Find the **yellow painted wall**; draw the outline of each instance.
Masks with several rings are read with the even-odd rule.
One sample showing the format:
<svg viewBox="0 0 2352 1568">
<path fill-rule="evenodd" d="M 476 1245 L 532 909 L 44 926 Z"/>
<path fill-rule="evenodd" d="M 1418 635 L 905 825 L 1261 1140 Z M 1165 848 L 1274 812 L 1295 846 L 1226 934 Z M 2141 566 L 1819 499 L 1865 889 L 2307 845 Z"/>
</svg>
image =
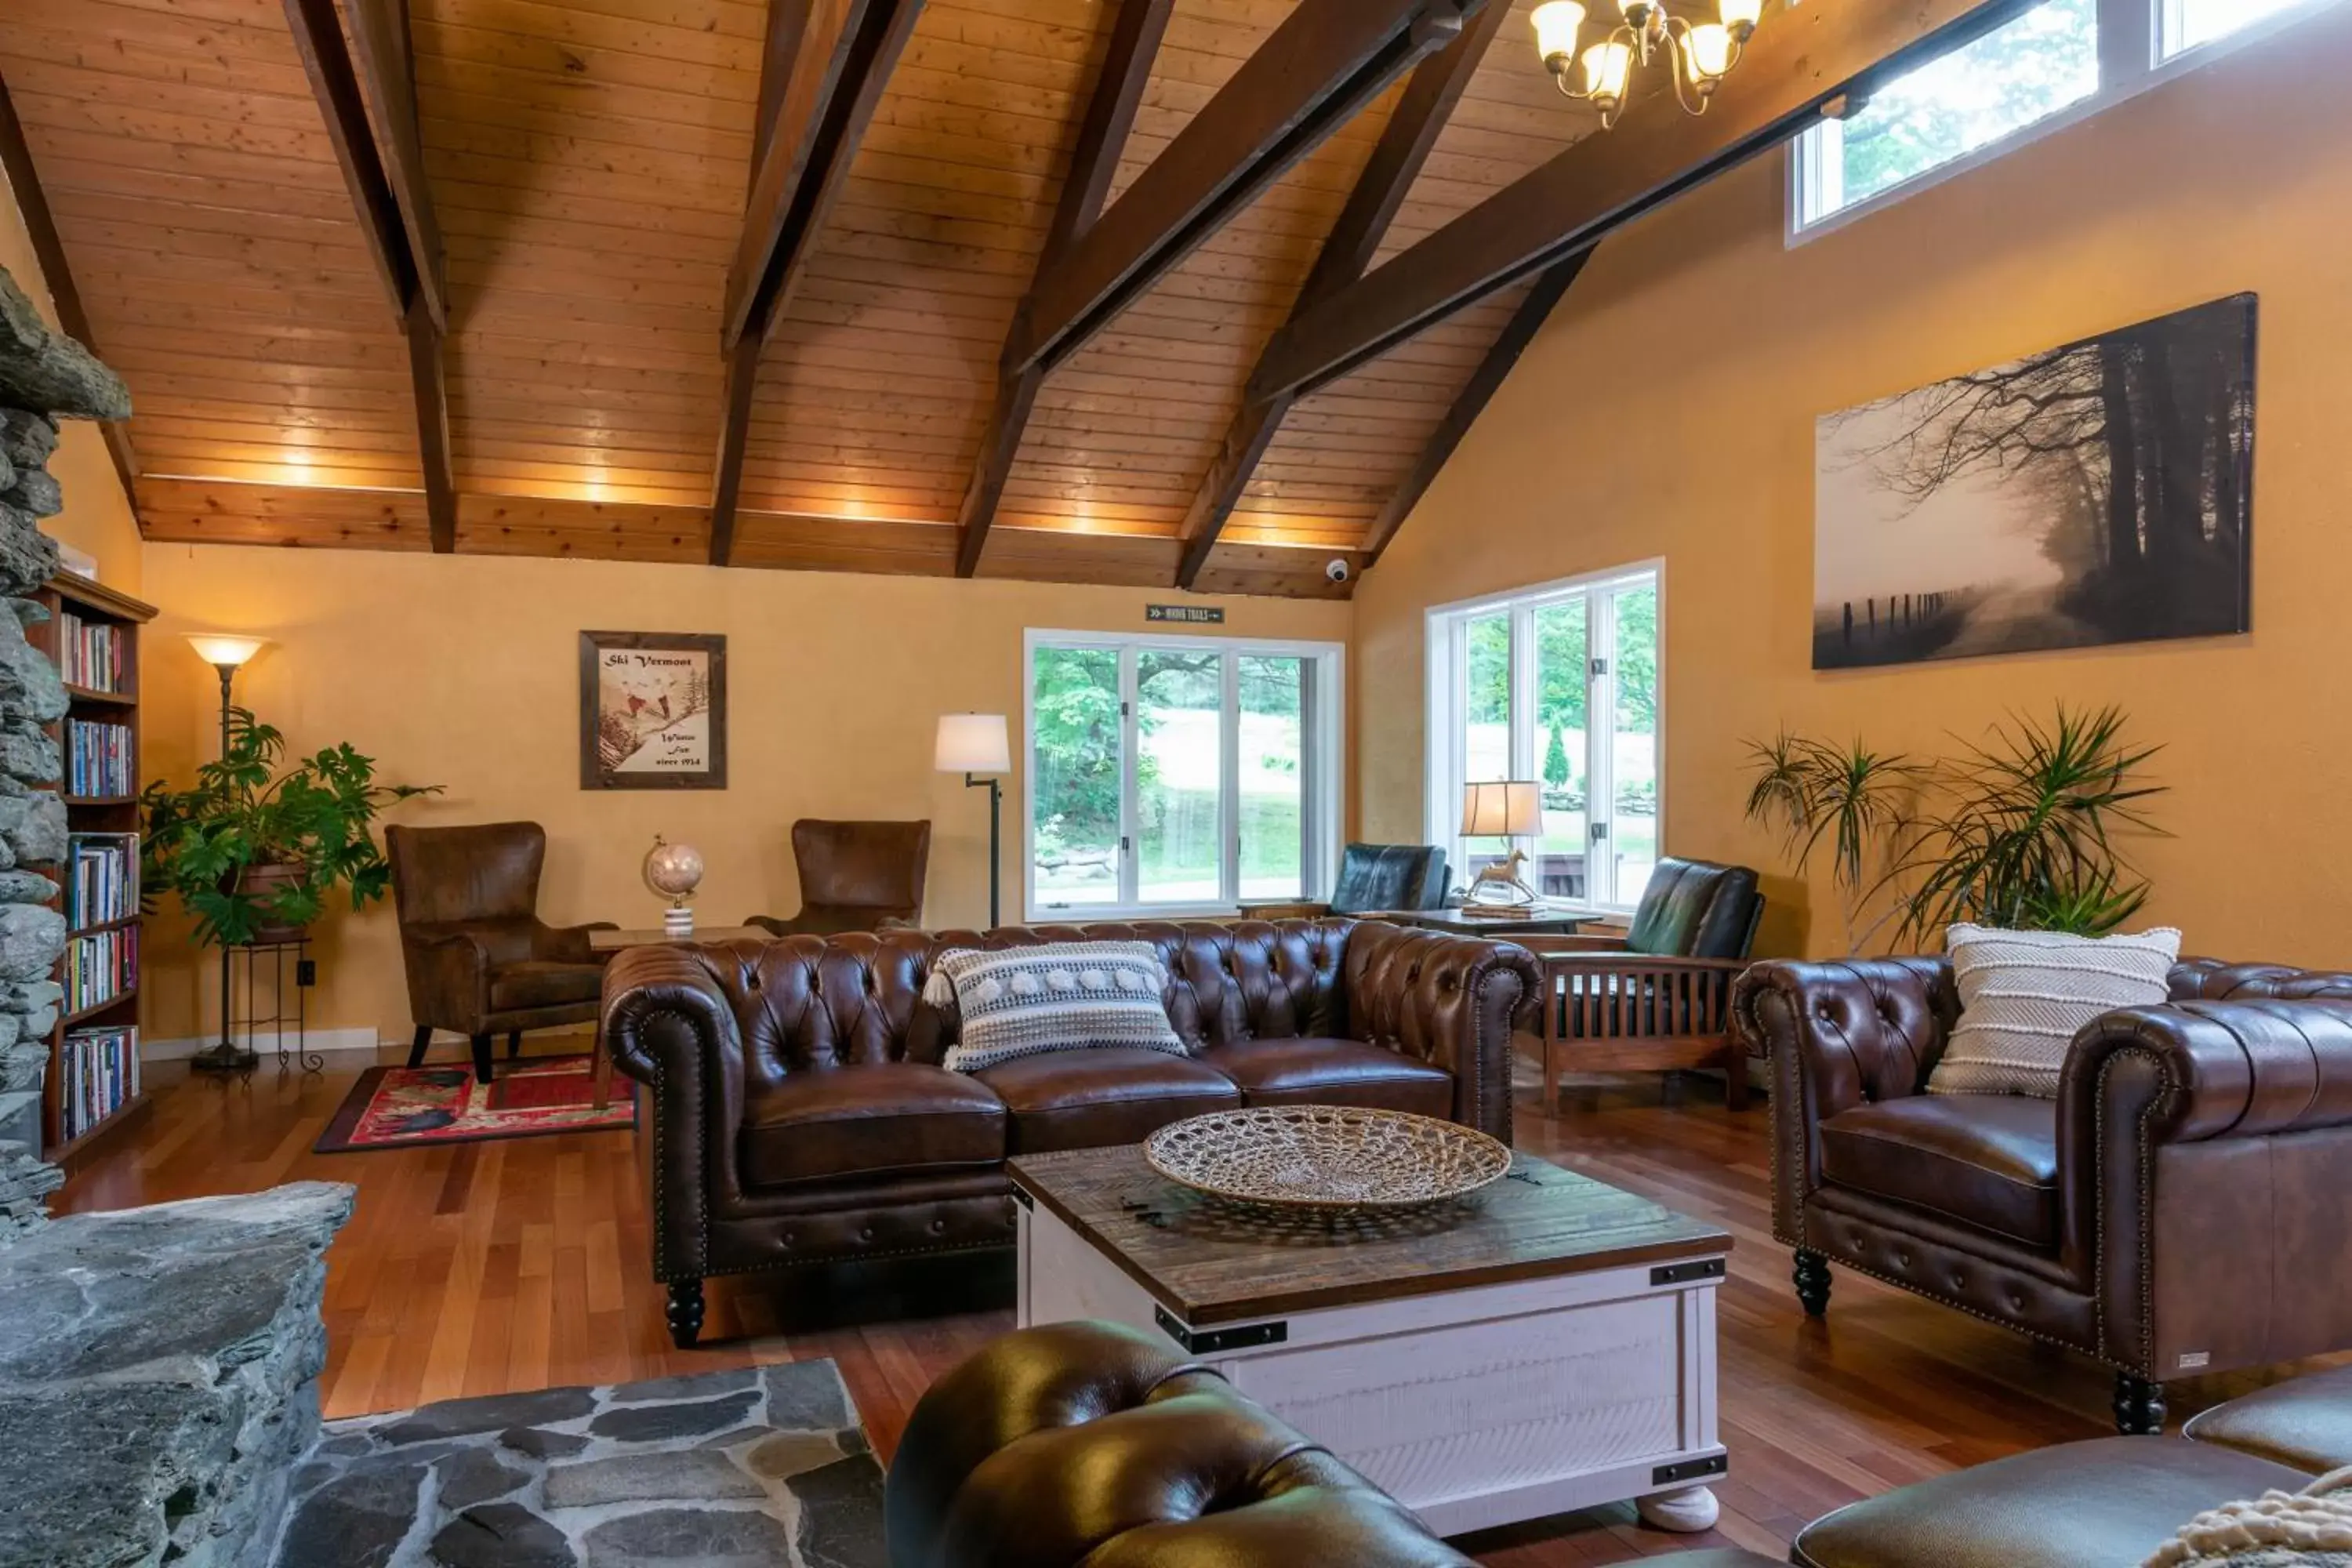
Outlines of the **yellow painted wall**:
<svg viewBox="0 0 2352 1568">
<path fill-rule="evenodd" d="M 977 923 L 986 917 L 986 798 L 930 767 L 936 715 L 964 709 L 1011 714 L 1017 753 L 1024 627 L 1146 631 L 1144 604 L 1171 595 L 1133 589 L 504 558 L 298 551 L 154 543 L 146 547 L 147 595 L 163 607 L 145 663 L 146 773 L 184 783 L 216 746 L 217 680 L 181 638 L 189 630 L 233 630 L 268 636 L 275 643 L 239 676 L 236 696 L 302 751 L 345 740 L 376 759 L 386 781 L 443 784 L 447 795 L 401 807 L 394 820 L 424 825 L 531 817 L 551 837 L 541 911 L 551 921 L 658 924 L 661 905 L 638 879 L 639 864 L 656 832 L 699 847 L 709 868 L 697 906 L 705 925 L 799 908 L 787 827 L 796 816 L 918 817 L 934 821 L 928 917 L 936 923 Z M 578 785 L 578 634 L 583 628 L 716 633 L 728 637 L 730 787 L 725 791 L 583 792 Z M 410 1026 L 389 907 L 331 916 L 318 931 L 322 980 L 314 1027 L 373 1027 L 399 1039 Z M 188 1038 L 212 1016 L 211 964 L 194 961 L 177 920 L 154 926 L 143 992 L 150 1038 Z M 1228 634 L 1346 641 L 1352 618 L 1348 604 L 1227 598 Z M 1006 781 L 1005 918 L 1019 919 L 1019 774 Z"/>
<path fill-rule="evenodd" d="M 107 453 L 98 426 L 86 420 L 62 421 L 61 441 L 47 468 L 63 488 L 64 510 L 42 525 L 50 535 L 96 556 L 102 583 L 136 596 L 142 592 L 142 541 L 120 480 Z M 57 319 L 47 282 L 39 267 L 12 192 L 0 174 L 0 263 L 55 327 Z"/>
<path fill-rule="evenodd" d="M 1664 844 L 1670 852 L 1779 867 L 1772 841 L 1743 825 L 1744 738 L 1790 726 L 1892 747 L 1935 749 L 2013 709 L 2121 703 L 2138 739 L 2165 743 L 2158 814 L 2174 836 L 2140 851 L 2157 890 L 2147 916 L 2183 926 L 2191 952 L 2352 965 L 2352 811 L 2347 811 L 2352 488 L 2346 432 L 2352 427 L 2352 5 L 2341 6 L 1809 243 L 1783 246 L 1784 162 L 1772 156 L 1684 199 L 1601 249 L 1356 598 L 1359 687 L 1384 694 L 1359 714 L 1360 819 L 1369 838 L 1421 837 L 1424 609 L 1430 605 L 1655 556 L 1664 557 Z M 1817 675 L 1810 667 L 1814 416 L 2208 300 L 2248 289 L 2260 293 L 2252 635 Z M 1816 889 L 1810 928 L 1783 917 L 1767 929 L 1775 952 L 1841 946 L 1833 900 Z M 1782 878 L 1769 889 L 1786 913 L 1800 890 Z"/>
</svg>

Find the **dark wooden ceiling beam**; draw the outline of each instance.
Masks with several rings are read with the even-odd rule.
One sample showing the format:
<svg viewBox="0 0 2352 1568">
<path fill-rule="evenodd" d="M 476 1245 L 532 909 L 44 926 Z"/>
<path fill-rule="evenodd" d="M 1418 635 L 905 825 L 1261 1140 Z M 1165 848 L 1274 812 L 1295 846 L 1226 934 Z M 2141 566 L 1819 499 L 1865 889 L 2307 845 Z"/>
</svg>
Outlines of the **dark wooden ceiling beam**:
<svg viewBox="0 0 2352 1568">
<path fill-rule="evenodd" d="M 1173 0 L 1121 0 L 1041 255 L 1039 275 L 1056 263 L 1100 216 L 1173 7 Z M 1045 374 L 1045 366 L 1034 364 L 1003 372 L 971 479 L 959 510 L 956 568 L 959 577 L 974 575 Z M 1008 340 L 1003 356 L 1009 360 L 1016 345 Z"/>
<path fill-rule="evenodd" d="M 921 0 L 770 0 L 746 219 L 723 297 L 721 343 L 724 359 L 720 437 L 714 460 L 709 559 L 715 566 L 730 564 L 761 351 L 800 278 L 825 217 L 838 196 L 858 144 L 921 9 Z"/>
<path fill-rule="evenodd" d="M 1459 218 L 1305 313 L 1278 333 L 1248 388 L 1253 402 L 1301 395 L 1376 357 L 1470 303 L 1594 246 L 1605 235 L 1689 189 L 1790 139 L 1822 117 L 1826 107 L 1979 37 L 2026 9 L 2032 0 L 1852 0 L 1845 4 L 1770 7 L 1740 64 L 1716 92 L 1705 117 L 1685 116 L 1665 101 L 1637 103 L 1612 132 L 1587 136 Z"/>
<path fill-rule="evenodd" d="M 1445 414 L 1406 477 L 1370 525 L 1363 544 L 1366 569 L 1373 564 L 1454 453 L 1591 255 L 1590 250 L 1579 252 L 1542 273 Z"/>
<path fill-rule="evenodd" d="M 1453 43 L 1417 67 L 1327 238 L 1289 315 L 1293 320 L 1367 271 L 1386 233 L 1510 9 L 1507 0 L 1496 0 L 1463 27 Z M 1286 394 L 1264 403 L 1245 401 L 1225 436 L 1179 531 L 1183 544 L 1175 582 L 1179 587 L 1192 588 L 1233 512 L 1236 509 L 1294 402 Z"/>
<path fill-rule="evenodd" d="M 446 390 L 444 344 L 447 316 L 437 229 L 422 165 L 405 7 L 399 0 L 350 0 L 358 56 L 348 47 L 334 0 L 284 0 L 285 12 L 352 201 L 367 248 L 382 277 L 407 341 L 430 543 L 436 552 L 455 552 L 457 508 Z M 384 121 L 381 145 L 392 151 L 387 162 L 368 114 L 371 100 Z"/>
<path fill-rule="evenodd" d="M 1487 0 L 1301 0 L 1300 4 L 1108 209 L 1035 282 L 1016 320 L 1003 370 L 1008 375 L 1060 363 L 1319 143 L 1423 58 L 1448 45 Z"/>
<path fill-rule="evenodd" d="M 16 199 L 62 331 L 97 353 L 98 345 L 30 153 L 29 145 L 4 80 L 0 82 L 0 163 Z M 136 484 L 139 464 L 127 429 L 121 421 L 100 424 L 100 430 L 135 522 L 140 521 Z"/>
</svg>

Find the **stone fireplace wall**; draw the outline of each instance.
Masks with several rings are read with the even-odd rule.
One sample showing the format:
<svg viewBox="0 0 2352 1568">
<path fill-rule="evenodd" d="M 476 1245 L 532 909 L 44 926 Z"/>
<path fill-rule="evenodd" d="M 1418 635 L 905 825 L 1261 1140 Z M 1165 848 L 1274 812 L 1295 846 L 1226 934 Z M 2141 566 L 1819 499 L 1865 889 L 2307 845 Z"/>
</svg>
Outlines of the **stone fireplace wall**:
<svg viewBox="0 0 2352 1568">
<path fill-rule="evenodd" d="M 67 699 L 54 665 L 26 639 L 26 628 L 47 619 L 49 612 L 26 596 L 57 571 L 58 551 L 38 522 L 62 510 L 60 488 L 45 466 L 57 446 L 58 418 L 123 419 L 131 412 L 129 393 L 121 379 L 76 342 L 52 331 L 5 268 L 0 268 L 0 595 L 11 613 L 0 616 L 0 1245 L 44 1221 L 46 1198 L 63 1180 L 59 1172 L 41 1161 L 41 1087 L 62 992 L 52 976 L 68 935 L 51 873 L 67 854 L 67 817 L 58 791 L 63 758 L 49 728 L 67 713 Z"/>
</svg>

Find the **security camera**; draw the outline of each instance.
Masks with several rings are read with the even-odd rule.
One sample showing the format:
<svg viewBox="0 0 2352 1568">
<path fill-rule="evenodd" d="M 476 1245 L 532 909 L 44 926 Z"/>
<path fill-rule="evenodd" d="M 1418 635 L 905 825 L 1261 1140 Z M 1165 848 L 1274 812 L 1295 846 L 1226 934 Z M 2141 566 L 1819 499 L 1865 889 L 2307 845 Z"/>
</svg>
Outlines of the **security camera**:
<svg viewBox="0 0 2352 1568">
<path fill-rule="evenodd" d="M 1326 563 L 1324 571 L 1328 579 L 1336 584 L 1345 584 L 1352 574 L 1352 569 L 1346 558 L 1334 558 Z"/>
</svg>

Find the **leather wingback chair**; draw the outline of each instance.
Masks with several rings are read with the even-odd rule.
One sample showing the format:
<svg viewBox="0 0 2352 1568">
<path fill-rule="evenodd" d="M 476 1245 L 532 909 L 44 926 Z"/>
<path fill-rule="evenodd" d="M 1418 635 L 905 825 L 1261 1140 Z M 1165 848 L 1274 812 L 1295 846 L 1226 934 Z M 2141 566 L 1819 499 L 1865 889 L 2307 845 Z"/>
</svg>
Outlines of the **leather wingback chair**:
<svg viewBox="0 0 2352 1568">
<path fill-rule="evenodd" d="M 1927 1093 L 1927 1082 L 1962 1010 L 1948 959 L 1920 957 L 1758 964 L 1740 979 L 1733 1002 L 1742 1034 L 1771 1058 L 1774 1235 L 1795 1249 L 1797 1292 L 1810 1313 L 1827 1310 L 1832 1261 L 2026 1334 L 2091 1355 L 2116 1370 L 2116 1422 L 2128 1434 L 2161 1427 L 2162 1382 L 2352 1348 L 2352 974 L 2186 959 L 2171 971 L 2168 1004 L 2119 1010 L 2093 1020 L 2072 1041 L 2054 1100 L 2007 1095 Z"/>
<path fill-rule="evenodd" d="M 789 920 L 753 915 L 744 923 L 759 926 L 778 936 L 877 931 L 888 926 L 920 922 L 931 829 L 929 821 L 845 821 L 802 819 L 793 825 L 792 839 L 803 900 L 802 910 Z"/>
<path fill-rule="evenodd" d="M 604 965 L 590 949 L 588 933 L 611 922 L 556 929 L 538 919 L 536 906 L 546 848 L 546 833 L 537 823 L 513 822 L 454 827 L 389 826 L 386 842 L 415 1032 L 408 1066 L 421 1066 L 435 1028 L 468 1036 L 477 1078 L 487 1084 L 492 1077 L 491 1038 L 506 1032 L 509 1057 L 518 1053 L 523 1030 L 595 1022 Z"/>
<path fill-rule="evenodd" d="M 1514 938 L 1536 955 L 1545 973 L 1544 1001 L 1538 1025 L 1544 1085 L 1543 1114 L 1557 1113 L 1560 1071 L 1608 1071 L 1711 1068 L 1725 1071 L 1727 1104 L 1737 1111 L 1748 1103 L 1747 1054 L 1732 1032 L 1729 989 L 1746 963 L 1764 904 L 1756 872 L 1748 868 L 1668 858 L 1656 864 L 1626 934 L 1531 935 Z"/>
<path fill-rule="evenodd" d="M 1421 910 L 1443 908 L 1445 900 L 1448 868 L 1444 848 L 1431 846 L 1350 843 L 1343 850 L 1332 897 L 1328 903 L 1295 902 L 1243 905 L 1240 913 L 1246 919 L 1313 918 L 1325 915 L 1357 916 L 1391 910 Z"/>
</svg>

